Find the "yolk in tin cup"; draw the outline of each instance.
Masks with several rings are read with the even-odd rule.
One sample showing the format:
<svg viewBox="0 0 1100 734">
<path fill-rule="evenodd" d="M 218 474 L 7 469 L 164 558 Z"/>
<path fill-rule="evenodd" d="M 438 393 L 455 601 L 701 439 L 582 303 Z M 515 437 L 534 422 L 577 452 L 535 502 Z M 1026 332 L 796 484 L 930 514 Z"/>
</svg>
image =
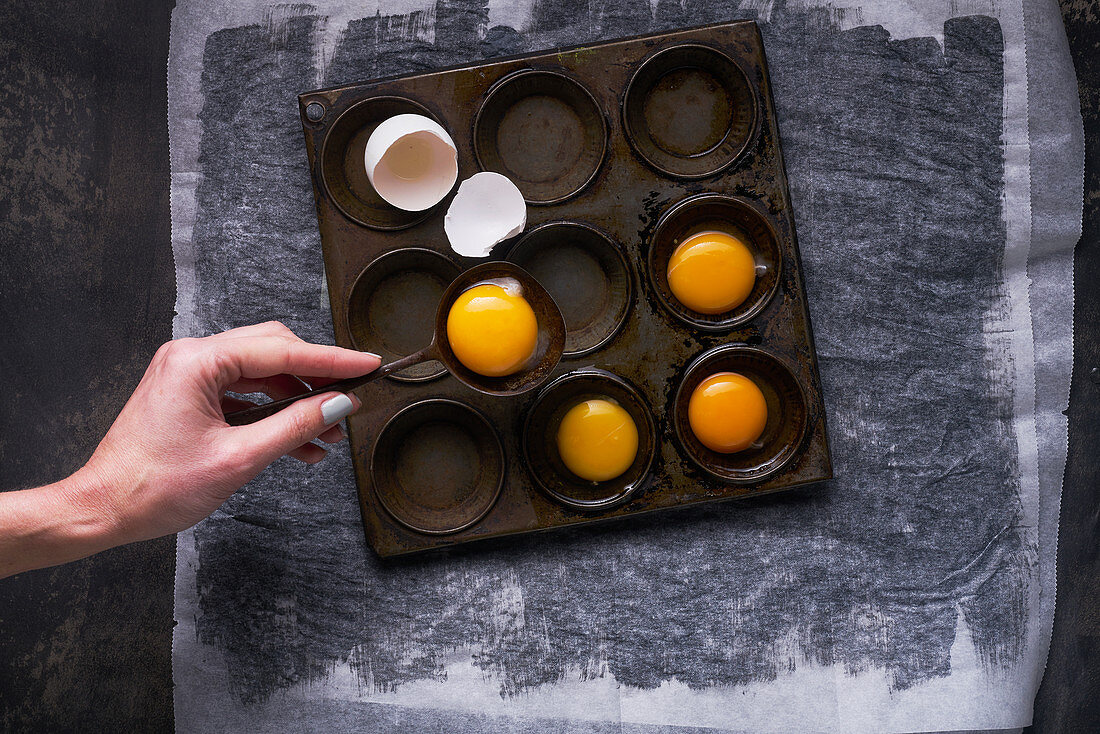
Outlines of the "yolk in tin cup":
<svg viewBox="0 0 1100 734">
<path fill-rule="evenodd" d="M 631 415 L 618 403 L 609 399 L 590 399 L 575 404 L 563 417 L 559 425 L 556 438 L 559 454 L 566 467 L 574 474 L 584 480 L 598 482 L 617 478 L 629 469 L 637 456 L 639 441 L 638 429 Z"/>
<path fill-rule="evenodd" d="M 447 326 L 447 339 L 458 361 L 477 374 L 490 377 L 503 377 L 521 371 L 531 363 L 538 344 L 538 321 L 532 308 L 523 296 L 518 282 L 507 279 L 498 282 L 486 282 L 471 287 L 458 297 L 448 313 Z"/>
<path fill-rule="evenodd" d="M 706 314 L 718 314 L 727 312 L 741 305 L 752 292 L 756 278 L 756 264 L 751 249 L 740 239 L 724 232 L 704 231 L 686 238 L 673 252 L 669 259 L 667 273 L 669 288 L 678 301 L 695 312 Z"/>
<path fill-rule="evenodd" d="M 688 422 L 695 437 L 706 447 L 716 452 L 727 454 L 742 451 L 753 446 L 764 432 L 768 416 L 766 400 L 760 388 L 750 379 L 740 374 L 731 372 L 719 372 L 704 379 L 694 390 L 690 398 L 688 408 Z"/>
</svg>

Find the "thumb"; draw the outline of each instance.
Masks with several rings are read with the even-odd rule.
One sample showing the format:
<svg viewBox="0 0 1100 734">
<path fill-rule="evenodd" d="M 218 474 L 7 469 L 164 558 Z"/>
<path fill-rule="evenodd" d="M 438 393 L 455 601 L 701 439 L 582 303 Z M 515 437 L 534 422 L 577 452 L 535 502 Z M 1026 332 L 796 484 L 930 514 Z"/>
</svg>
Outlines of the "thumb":
<svg viewBox="0 0 1100 734">
<path fill-rule="evenodd" d="M 233 428 L 240 451 L 261 468 L 294 449 L 317 438 L 324 431 L 361 407 L 361 403 L 354 395 L 331 392 L 298 401 L 270 416 L 252 424 Z"/>
</svg>

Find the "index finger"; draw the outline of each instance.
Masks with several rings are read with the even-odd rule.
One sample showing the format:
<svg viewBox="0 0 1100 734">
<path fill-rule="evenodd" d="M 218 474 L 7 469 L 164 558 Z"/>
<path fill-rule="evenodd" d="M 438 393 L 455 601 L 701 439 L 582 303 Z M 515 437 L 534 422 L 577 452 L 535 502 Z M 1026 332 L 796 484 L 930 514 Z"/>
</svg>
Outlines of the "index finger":
<svg viewBox="0 0 1100 734">
<path fill-rule="evenodd" d="M 216 351 L 222 386 L 228 385 L 243 379 L 260 379 L 282 374 L 303 374 L 323 378 L 338 379 L 361 376 L 379 367 L 380 359 L 377 355 L 339 347 L 313 344 L 285 336 L 248 336 L 225 341 L 212 346 Z"/>
</svg>

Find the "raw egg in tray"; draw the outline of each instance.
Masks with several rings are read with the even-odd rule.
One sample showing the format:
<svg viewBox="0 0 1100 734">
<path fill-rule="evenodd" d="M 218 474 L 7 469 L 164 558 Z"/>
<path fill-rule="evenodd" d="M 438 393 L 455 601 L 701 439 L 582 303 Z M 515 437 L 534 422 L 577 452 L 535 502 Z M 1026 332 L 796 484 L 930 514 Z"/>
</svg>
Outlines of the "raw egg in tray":
<svg viewBox="0 0 1100 734">
<path fill-rule="evenodd" d="M 734 22 L 301 94 L 299 102 L 316 202 L 337 344 L 380 353 L 388 363 L 436 344 L 435 358 L 392 373 L 362 389 L 364 407 L 348 420 L 350 440 L 367 540 L 381 556 L 392 556 L 489 538 L 611 519 L 707 501 L 748 497 L 826 479 L 832 475 L 815 353 L 764 51 L 755 22 Z M 509 277 L 470 277 L 483 272 L 520 274 L 536 285 L 525 292 Z"/>
</svg>

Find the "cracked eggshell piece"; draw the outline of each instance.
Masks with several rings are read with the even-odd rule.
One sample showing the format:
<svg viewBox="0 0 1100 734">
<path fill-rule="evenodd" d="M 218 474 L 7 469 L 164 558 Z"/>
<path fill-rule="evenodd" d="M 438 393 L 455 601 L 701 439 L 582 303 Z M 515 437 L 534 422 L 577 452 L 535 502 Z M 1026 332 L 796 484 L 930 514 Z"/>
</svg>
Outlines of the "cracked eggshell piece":
<svg viewBox="0 0 1100 734">
<path fill-rule="evenodd" d="M 454 186 L 458 176 L 457 149 L 452 139 L 445 129 L 433 120 L 421 115 L 401 114 L 384 120 L 373 132 L 367 142 L 364 155 L 367 176 L 375 190 L 383 199 L 394 206 L 407 211 L 423 211 L 440 202 Z"/>
<path fill-rule="evenodd" d="M 526 203 L 518 187 L 508 177 L 492 172 L 480 172 L 462 182 L 448 209 L 444 222 L 444 229 L 453 250 L 460 255 L 467 257 L 486 257 L 495 245 L 522 232 L 526 224 Z"/>
</svg>

